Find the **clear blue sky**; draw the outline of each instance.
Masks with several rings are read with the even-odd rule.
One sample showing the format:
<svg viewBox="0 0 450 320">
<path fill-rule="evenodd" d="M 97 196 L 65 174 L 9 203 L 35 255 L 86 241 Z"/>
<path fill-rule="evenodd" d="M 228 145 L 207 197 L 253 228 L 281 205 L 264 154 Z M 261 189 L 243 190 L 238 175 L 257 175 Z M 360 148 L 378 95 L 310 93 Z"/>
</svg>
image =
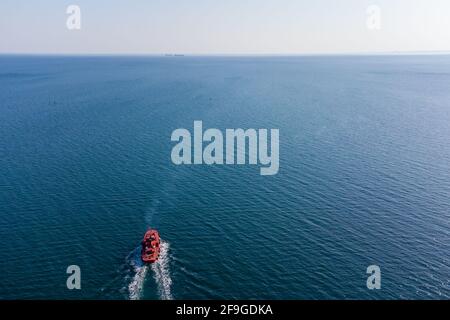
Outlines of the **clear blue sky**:
<svg viewBox="0 0 450 320">
<path fill-rule="evenodd" d="M 450 51 L 450 0 L 225 0 L 73 0 L 69 1 L 53 0 L 30 1 L 18 0 L 0 0 L 0 53 L 109 53 L 124 54 L 128 53 L 147 54 L 172 53 L 203 54 L 279 54 L 334 53 L 413 51 Z M 72 3 L 81 7 L 81 30 L 69 31 L 66 27 L 66 7 Z M 369 30 L 366 25 L 367 16 L 366 9 L 371 4 L 378 5 L 381 10 L 381 28 L 378 32 Z"/>
</svg>

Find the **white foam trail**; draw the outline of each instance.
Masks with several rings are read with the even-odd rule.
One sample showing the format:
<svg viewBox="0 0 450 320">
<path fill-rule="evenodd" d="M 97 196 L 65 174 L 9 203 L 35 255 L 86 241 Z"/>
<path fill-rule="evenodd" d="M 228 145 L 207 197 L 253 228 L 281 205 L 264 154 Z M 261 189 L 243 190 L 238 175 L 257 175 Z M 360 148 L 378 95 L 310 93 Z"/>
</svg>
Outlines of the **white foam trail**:
<svg viewBox="0 0 450 320">
<path fill-rule="evenodd" d="M 158 287 L 159 294 L 162 300 L 172 300 L 173 298 L 171 292 L 172 280 L 170 275 L 169 256 L 169 250 L 170 246 L 168 242 L 161 240 L 160 249 L 160 256 L 157 262 L 151 265 L 151 270 L 152 268 L 154 274 L 154 278 Z"/>
<path fill-rule="evenodd" d="M 144 281 L 148 270 L 147 266 L 143 264 L 140 258 L 140 252 L 141 248 L 139 246 L 132 251 L 127 259 L 131 268 L 134 274 L 128 286 L 129 298 L 131 300 L 137 300 L 141 298 L 143 289 Z"/>
<path fill-rule="evenodd" d="M 148 269 L 147 266 L 136 266 L 135 268 L 135 272 L 136 272 L 133 278 L 128 287 L 130 300 L 138 300 L 142 297 L 143 286 L 146 274 Z"/>
<path fill-rule="evenodd" d="M 170 246 L 169 243 L 161 239 L 160 248 L 160 255 L 158 261 L 150 265 L 153 272 L 153 277 L 157 285 L 160 299 L 165 300 L 169 300 L 173 299 L 171 291 L 172 280 L 170 276 L 169 259 L 169 250 Z M 142 265 L 140 261 L 140 247 L 135 250 L 138 254 L 132 254 L 132 258 L 130 263 L 134 271 L 134 275 L 128 286 L 129 298 L 131 300 L 138 300 L 142 297 L 144 281 L 147 273 L 150 268 L 146 265 Z"/>
</svg>

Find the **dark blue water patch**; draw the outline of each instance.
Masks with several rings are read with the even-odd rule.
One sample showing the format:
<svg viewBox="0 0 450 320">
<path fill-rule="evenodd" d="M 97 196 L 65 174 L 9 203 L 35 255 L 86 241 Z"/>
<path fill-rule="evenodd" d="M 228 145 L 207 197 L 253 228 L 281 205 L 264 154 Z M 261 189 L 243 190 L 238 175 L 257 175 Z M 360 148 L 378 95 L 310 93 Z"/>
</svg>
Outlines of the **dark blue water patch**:
<svg viewBox="0 0 450 320">
<path fill-rule="evenodd" d="M 450 60 L 449 56 L 303 57 L 62 57 L 1 56 L 0 61 L 0 235 L 0 298 L 165 299 L 232 299 L 348 299 L 449 298 L 450 207 L 449 86 Z M 170 159 L 172 130 L 179 128 L 192 129 L 194 120 L 202 120 L 205 128 L 276 128 L 280 130 L 280 172 L 273 177 L 261 177 L 256 166 L 175 166 Z M 167 247 L 161 264 L 142 271 L 136 252 L 142 236 L 148 226 L 157 227 Z M 71 291 L 66 288 L 66 268 L 75 263 L 82 269 L 82 291 Z M 372 291 L 366 288 L 366 268 L 375 263 L 382 269 L 382 290 Z"/>
</svg>

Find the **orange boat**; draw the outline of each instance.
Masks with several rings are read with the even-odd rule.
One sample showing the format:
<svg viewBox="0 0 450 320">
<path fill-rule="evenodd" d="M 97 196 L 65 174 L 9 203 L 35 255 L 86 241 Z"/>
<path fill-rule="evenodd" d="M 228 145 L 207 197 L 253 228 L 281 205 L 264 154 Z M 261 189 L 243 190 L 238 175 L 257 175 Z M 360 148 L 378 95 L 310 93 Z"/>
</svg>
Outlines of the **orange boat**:
<svg viewBox="0 0 450 320">
<path fill-rule="evenodd" d="M 141 258 L 144 263 L 153 263 L 157 261 L 159 257 L 160 251 L 160 239 L 158 231 L 153 229 L 149 229 L 145 234 L 143 239 L 141 243 L 142 245 L 141 254 Z"/>
</svg>

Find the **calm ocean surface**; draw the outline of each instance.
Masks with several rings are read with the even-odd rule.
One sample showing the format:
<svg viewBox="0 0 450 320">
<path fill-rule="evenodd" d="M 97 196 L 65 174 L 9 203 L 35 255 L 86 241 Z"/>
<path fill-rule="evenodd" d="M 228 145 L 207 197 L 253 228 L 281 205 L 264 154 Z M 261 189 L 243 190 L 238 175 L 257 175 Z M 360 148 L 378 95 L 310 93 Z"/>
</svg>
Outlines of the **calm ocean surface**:
<svg viewBox="0 0 450 320">
<path fill-rule="evenodd" d="M 96 57 L 0 56 L 0 298 L 127 299 L 253 299 L 349 299 L 450 298 L 450 56 L 218 57 Z M 280 128 L 280 172 L 274 176 L 260 176 L 258 166 L 174 166 L 171 161 L 171 132 L 177 128 L 193 129 L 193 120 L 202 120 L 204 128 Z M 139 243 L 148 226 L 157 227 L 164 241 L 161 261 L 149 268 L 139 265 Z M 372 291 L 366 288 L 366 268 L 374 263 L 382 269 L 382 290 Z M 81 290 L 66 289 L 66 267 L 73 264 L 81 266 Z"/>
</svg>

